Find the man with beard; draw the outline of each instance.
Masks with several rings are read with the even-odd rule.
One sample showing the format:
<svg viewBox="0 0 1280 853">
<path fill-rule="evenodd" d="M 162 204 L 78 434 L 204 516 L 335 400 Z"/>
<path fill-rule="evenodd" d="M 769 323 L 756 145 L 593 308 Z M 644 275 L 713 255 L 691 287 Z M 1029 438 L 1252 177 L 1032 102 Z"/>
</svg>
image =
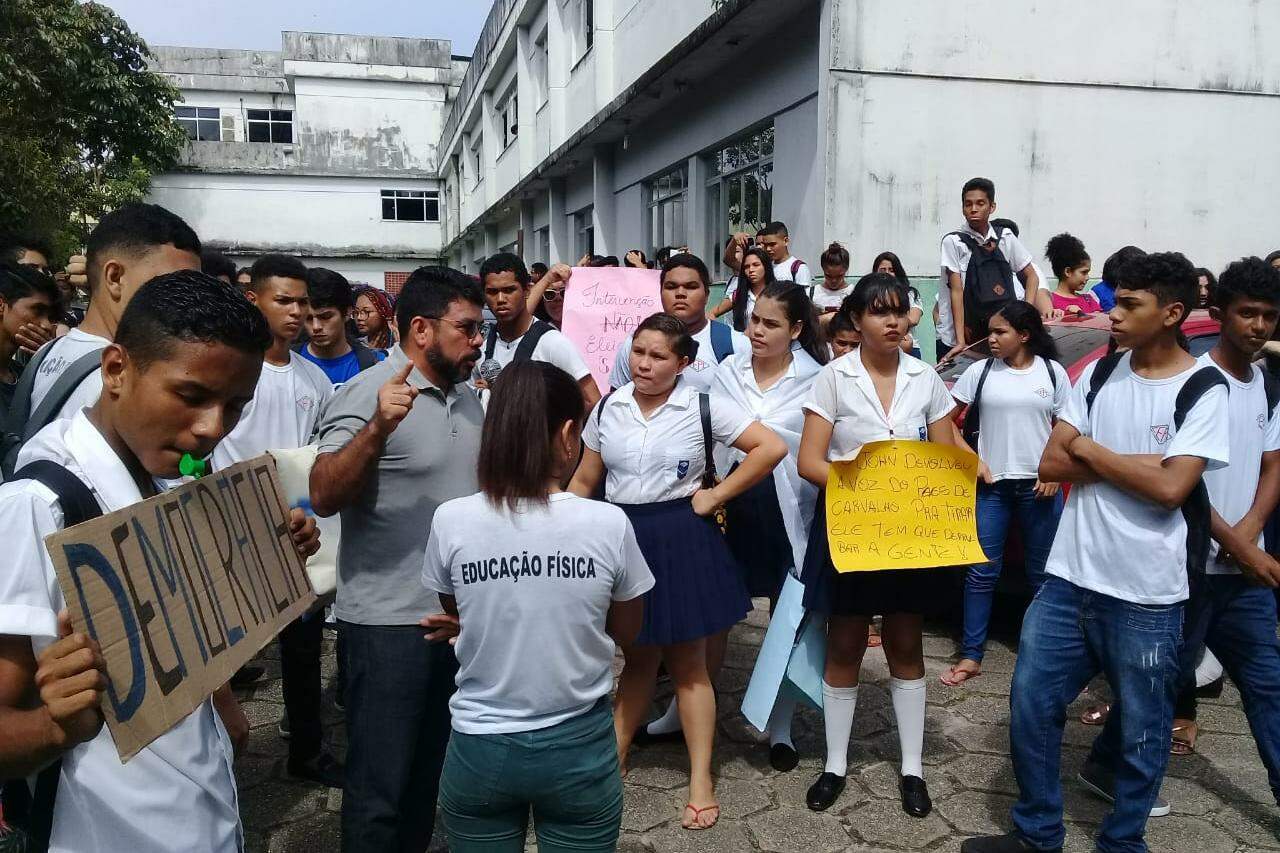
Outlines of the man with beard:
<svg viewBox="0 0 1280 853">
<path fill-rule="evenodd" d="M 346 715 L 349 748 L 342 816 L 342 851 L 425 851 L 432 836 L 439 778 L 450 731 L 449 700 L 458 666 L 450 644 L 424 642 L 424 628 L 438 628 L 427 637 L 441 634 L 447 617 L 421 617 L 442 612 L 437 596 L 426 591 L 420 578 L 434 511 L 443 502 L 478 492 L 476 469 L 484 410 L 465 380 L 481 354 L 483 293 L 473 279 L 449 267 L 429 266 L 417 269 L 406 282 L 395 307 L 399 341 L 386 360 L 362 372 L 338 389 L 318 424 L 319 452 L 310 480 L 312 508 L 322 517 L 341 512 L 342 529 L 335 615 L 338 619 L 347 682 Z"/>
</svg>

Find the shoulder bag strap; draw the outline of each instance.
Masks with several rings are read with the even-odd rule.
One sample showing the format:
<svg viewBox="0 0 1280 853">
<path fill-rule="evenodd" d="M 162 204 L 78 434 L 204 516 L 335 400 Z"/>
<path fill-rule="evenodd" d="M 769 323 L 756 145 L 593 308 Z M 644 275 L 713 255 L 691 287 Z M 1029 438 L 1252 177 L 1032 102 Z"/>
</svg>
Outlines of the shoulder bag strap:
<svg viewBox="0 0 1280 853">
<path fill-rule="evenodd" d="M 710 405 L 710 396 L 706 393 L 699 393 L 699 410 L 703 439 L 705 463 L 702 481 L 702 488 L 713 488 L 716 484 L 716 469 L 713 454 L 713 441 Z"/>
</svg>

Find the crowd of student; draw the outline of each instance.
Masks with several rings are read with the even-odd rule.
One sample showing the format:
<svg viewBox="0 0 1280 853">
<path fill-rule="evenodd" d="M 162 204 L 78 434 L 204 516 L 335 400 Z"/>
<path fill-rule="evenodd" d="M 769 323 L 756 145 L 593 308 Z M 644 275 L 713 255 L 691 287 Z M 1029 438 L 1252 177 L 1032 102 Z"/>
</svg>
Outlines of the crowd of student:
<svg viewBox="0 0 1280 853">
<path fill-rule="evenodd" d="M 1280 381 L 1260 364 L 1280 318 L 1280 253 L 1234 261 L 1216 278 L 1176 253 L 1120 249 L 1087 293 L 1091 261 L 1079 239 L 1061 233 L 1046 246 L 1057 288 L 1043 279 L 1010 222 L 993 221 L 995 186 L 976 178 L 962 188 L 964 227 L 942 238 L 936 349 L 941 362 L 984 340 L 989 349 L 948 388 L 912 336 L 926 309 L 896 255 L 885 251 L 851 284 L 849 251 L 832 243 L 815 281 L 780 222 L 727 240 L 723 259 L 736 273 L 718 305 L 706 264 L 681 247 L 659 253 L 660 308 L 623 342 L 603 397 L 575 346 L 558 329 L 573 271 L 562 263 L 530 271 L 511 253 L 488 257 L 476 278 L 437 265 L 412 272 L 397 299 L 286 255 L 264 255 L 245 270 L 203 247 L 183 220 L 154 205 L 128 205 L 104 217 L 60 281 L 38 241 L 15 241 L 0 259 L 0 379 L 5 392 L 0 527 L 10 558 L 0 577 L 0 779 L 6 780 L 1 830 L 27 832 L 33 848 L 73 851 L 239 850 L 243 843 L 232 762 L 249 729 L 230 684 L 124 765 L 100 714 L 107 679 L 100 648 L 69 624 L 44 536 L 155 495 L 182 479 L 188 456 L 220 468 L 271 450 L 311 447 L 310 512 L 342 520 L 331 614 L 338 631 L 337 691 L 349 745 L 344 760 L 325 750 L 321 664 L 324 610 L 301 617 L 279 635 L 289 774 L 341 789 L 343 851 L 426 850 L 440 806 L 452 850 L 522 850 L 531 813 L 541 850 L 613 850 L 620 832 L 624 776 L 634 750 L 658 738 L 684 738 L 690 766 L 683 827 L 705 831 L 720 818 L 712 770 L 718 676 L 730 631 L 762 596 L 775 608 L 790 593 L 826 628 L 820 699 L 827 755 L 805 803 L 825 811 L 842 795 L 865 648 L 883 645 L 899 742 L 901 807 L 914 818 L 932 811 L 923 763 L 926 697 L 922 620 L 950 607 L 948 568 L 837 573 L 828 548 L 823 493 L 831 466 L 882 438 L 955 445 L 978 453 L 977 529 L 988 562 L 966 568 L 961 649 L 943 684 L 978 678 L 1008 531 L 1017 523 L 1034 598 L 1025 616 L 1011 694 L 1011 756 L 1020 791 L 1010 835 L 966 840 L 970 853 L 1062 849 L 1060 750 L 1067 705 L 1100 673 L 1113 695 L 1080 782 L 1115 805 L 1099 831 L 1098 850 L 1143 850 L 1146 818 L 1169 811 L 1158 795 L 1179 721 L 1193 730 L 1197 667 L 1214 658 L 1237 685 L 1273 790 L 1280 802 L 1280 656 L 1274 593 L 1280 570 L 1263 537 L 1280 495 Z M 1070 383 L 1044 319 L 1109 310 L 1114 350 Z M 775 680 L 767 725 L 769 763 L 782 773 L 799 765 L 790 730 L 799 692 Z M 1216 348 L 1196 360 L 1182 348 L 1181 323 L 1200 304 L 1222 325 Z M 320 547 L 315 517 L 293 509 L 291 531 L 304 558 Z M 661 670 L 675 687 L 669 708 L 645 722 Z M 88 288 L 87 309 L 69 311 L 76 286 Z M 625 659 L 615 690 L 614 649 Z"/>
</svg>

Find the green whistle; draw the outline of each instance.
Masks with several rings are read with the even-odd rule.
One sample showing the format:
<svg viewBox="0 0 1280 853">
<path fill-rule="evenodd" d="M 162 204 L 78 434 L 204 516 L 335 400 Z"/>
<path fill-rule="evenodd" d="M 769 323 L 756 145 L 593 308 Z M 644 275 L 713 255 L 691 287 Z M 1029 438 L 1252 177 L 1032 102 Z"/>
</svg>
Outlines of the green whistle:
<svg viewBox="0 0 1280 853">
<path fill-rule="evenodd" d="M 208 463 L 203 459 L 198 459 L 193 457 L 189 454 L 184 454 L 181 459 L 179 465 L 179 470 L 182 476 L 188 476 L 198 479 L 204 476 L 208 473 Z"/>
</svg>

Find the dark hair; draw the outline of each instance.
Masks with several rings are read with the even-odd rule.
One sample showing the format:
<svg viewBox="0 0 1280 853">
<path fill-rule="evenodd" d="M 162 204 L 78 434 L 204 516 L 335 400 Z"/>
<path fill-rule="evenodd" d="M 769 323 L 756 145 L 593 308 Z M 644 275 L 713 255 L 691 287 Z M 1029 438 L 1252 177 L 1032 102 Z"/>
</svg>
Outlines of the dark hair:
<svg viewBox="0 0 1280 853">
<path fill-rule="evenodd" d="M 757 232 L 757 237 L 764 236 L 776 236 L 782 238 L 789 238 L 789 233 L 787 227 L 782 221 L 772 221 L 761 227 Z"/>
<path fill-rule="evenodd" d="M 696 357 L 698 346 L 688 331 L 683 321 L 671 314 L 663 312 L 659 312 L 649 316 L 637 326 L 633 335 L 633 340 L 643 331 L 654 331 L 659 332 L 666 336 L 673 351 L 679 358 L 687 358 L 690 362 Z"/>
<path fill-rule="evenodd" d="M 1208 280 L 1207 287 L 1207 295 L 1205 301 L 1205 305 L 1212 304 L 1213 294 L 1217 286 L 1217 280 L 1215 276 L 1209 269 L 1202 267 L 1197 267 L 1194 271 L 1197 278 L 1197 287 L 1199 278 L 1203 277 Z"/>
<path fill-rule="evenodd" d="M 642 266 L 646 267 L 650 267 L 649 261 L 644 251 L 640 249 L 633 249 L 633 251 L 639 255 Z M 667 247 L 668 249 L 671 247 Z M 665 257 L 663 260 L 665 261 Z"/>
<path fill-rule="evenodd" d="M 1210 289 L 1210 304 L 1225 312 L 1236 298 L 1247 298 L 1280 305 L 1280 271 L 1263 259 L 1254 256 L 1240 259 L 1231 263 L 1224 269 L 1216 283 Z"/>
<path fill-rule="evenodd" d="M 529 271 L 532 279 L 537 280 L 542 278 L 548 273 L 549 269 L 548 264 L 541 262 L 534 262 L 529 267 Z"/>
<path fill-rule="evenodd" d="M 45 238 L 32 234 L 5 234 L 0 236 L 0 262 L 6 262 L 17 263 L 22 254 L 28 250 L 36 251 L 52 262 L 53 256 L 51 243 Z"/>
<path fill-rule="evenodd" d="M 858 332 L 850 316 L 842 311 L 837 311 L 832 317 L 826 328 L 826 337 L 827 341 L 833 341 L 836 335 L 842 332 Z"/>
<path fill-rule="evenodd" d="M 1137 246 L 1128 245 L 1119 249 L 1107 258 L 1102 267 L 1102 279 L 1114 289 L 1117 283 L 1122 266 L 1133 258 L 1147 254 Z"/>
<path fill-rule="evenodd" d="M 1082 241 L 1069 233 L 1063 232 L 1051 238 L 1046 245 L 1045 254 L 1049 260 L 1054 274 L 1061 280 L 1068 269 L 1074 269 L 1091 260 Z"/>
<path fill-rule="evenodd" d="M 467 301 L 483 309 L 484 303 L 483 292 L 474 278 L 454 268 L 438 265 L 428 265 L 417 268 L 409 275 L 396 300 L 395 307 L 396 326 L 402 340 L 409 338 L 412 320 L 416 317 L 441 318 L 447 313 L 451 304 L 457 300 Z"/>
<path fill-rule="evenodd" d="M 899 257 L 893 251 L 885 251 L 878 254 L 873 262 L 871 272 L 875 272 L 883 260 L 888 260 L 893 270 L 893 276 L 899 280 L 907 289 L 909 295 L 919 299 L 920 295 L 918 290 L 912 284 Z"/>
<path fill-rule="evenodd" d="M 1198 304 L 1198 280 L 1191 262 L 1180 252 L 1159 252 L 1134 256 L 1121 267 L 1116 289 L 1151 291 L 1155 296 L 1158 304 L 1163 307 L 1176 302 L 1183 306 L 1183 311 L 1177 325 L 1178 329 L 1189 314 Z"/>
<path fill-rule="evenodd" d="M 672 257 L 672 253 L 677 247 L 668 245 L 660 248 L 656 251 L 654 261 L 657 267 L 660 268 Z"/>
<path fill-rule="evenodd" d="M 762 299 L 771 299 L 782 305 L 789 324 L 802 323 L 802 328 L 797 341 L 804 350 L 820 364 L 825 364 L 829 356 L 829 352 L 825 344 L 816 312 L 805 288 L 788 281 L 780 281 L 767 286 L 757 299 L 757 307 Z"/>
<path fill-rule="evenodd" d="M 987 196 L 989 201 L 995 202 L 995 186 L 992 180 L 982 177 L 974 177 L 965 182 L 962 189 L 962 199 L 968 192 L 976 190 L 984 192 Z"/>
<path fill-rule="evenodd" d="M 227 276 L 231 283 L 235 283 L 237 272 L 234 262 L 218 251 L 208 249 L 201 251 L 201 271 L 216 278 L 223 275 Z"/>
<path fill-rule="evenodd" d="M 870 273 L 859 279 L 851 293 L 843 300 L 838 313 L 843 313 L 852 318 L 870 311 L 874 312 L 907 313 L 910 305 L 909 294 L 906 286 L 896 277 L 883 273 Z"/>
<path fill-rule="evenodd" d="M 251 275 L 251 268 L 247 266 L 241 267 L 236 271 L 235 279 L 238 279 L 242 275 Z"/>
<path fill-rule="evenodd" d="M 664 282 L 668 273 L 672 270 L 679 268 L 686 268 L 694 270 L 698 275 L 705 289 L 709 292 L 711 285 L 711 278 L 707 267 L 701 259 L 694 255 L 687 253 L 680 253 L 669 258 L 661 267 L 660 283 Z"/>
<path fill-rule="evenodd" d="M 520 499 L 531 499 L 546 503 L 548 482 L 556 473 L 557 460 L 553 442 L 565 423 L 571 422 L 580 427 L 584 414 L 584 400 L 580 386 L 567 372 L 547 362 L 528 360 L 508 365 L 494 383 L 482 429 L 478 463 L 478 478 L 481 491 L 494 506 L 505 505 L 514 512 Z"/>
<path fill-rule="evenodd" d="M 620 262 L 617 256 L 613 255 L 608 256 L 600 256 L 599 262 L 592 265 L 594 266 L 603 267 L 620 267 Z"/>
<path fill-rule="evenodd" d="M 1280 250 L 1276 250 L 1268 254 L 1263 260 L 1268 264 L 1273 264 L 1276 260 L 1280 260 Z"/>
<path fill-rule="evenodd" d="M 1025 301 L 1019 300 L 1007 304 L 996 313 L 1005 319 L 1016 332 L 1028 334 L 1028 338 L 1025 346 L 1034 355 L 1049 360 L 1057 361 L 1059 357 L 1055 341 L 1044 326 L 1038 309 Z"/>
<path fill-rule="evenodd" d="M 171 244 L 177 249 L 200 255 L 202 247 L 198 237 L 186 222 L 175 214 L 158 205 L 141 203 L 128 203 L 105 215 L 90 233 L 87 242 L 87 273 L 91 292 L 97 288 L 97 269 L 104 254 L 114 251 L 122 251 L 133 254 L 144 253 L 165 245 Z"/>
<path fill-rule="evenodd" d="M 313 311 L 333 307 L 343 313 L 349 312 L 354 303 L 353 290 L 348 280 L 340 274 L 330 269 L 315 267 L 308 269 L 306 278 L 309 301 Z"/>
<path fill-rule="evenodd" d="M 263 315 L 245 296 L 241 289 L 202 272 L 184 270 L 158 276 L 145 283 L 128 303 L 119 322 L 115 340 L 142 369 L 155 361 L 168 357 L 175 341 L 222 344 L 242 352 L 262 356 L 272 341 L 269 327 Z"/>
<path fill-rule="evenodd" d="M 509 252 L 500 252 L 485 259 L 481 265 L 479 272 L 479 279 L 482 287 L 486 277 L 491 274 L 497 274 L 505 272 L 511 272 L 521 288 L 527 288 L 531 282 L 530 275 L 522 259 L 518 256 Z"/>
<path fill-rule="evenodd" d="M 268 278 L 276 277 L 299 280 L 305 282 L 308 278 L 308 272 L 306 267 L 299 258 L 290 255 L 278 254 L 268 254 L 260 257 L 255 261 L 250 269 L 251 282 L 249 287 L 256 292 L 263 286 Z"/>
<path fill-rule="evenodd" d="M 52 306 L 49 317 L 56 318 L 62 311 L 62 295 L 53 277 L 32 266 L 6 261 L 0 261 L 0 297 L 11 309 L 17 301 L 36 295 L 44 295 Z"/>
<path fill-rule="evenodd" d="M 748 299 L 751 289 L 750 283 L 743 269 L 747 258 L 754 256 L 761 261 L 764 271 L 763 288 L 767 288 L 776 281 L 772 260 L 764 249 L 757 246 L 746 248 L 743 254 L 742 261 L 739 266 L 738 281 L 732 305 L 733 328 L 739 331 L 744 329 L 747 318 L 746 311 Z"/>
<path fill-rule="evenodd" d="M 990 221 L 990 225 L 994 228 L 1000 228 L 1012 232 L 1015 237 L 1020 237 L 1020 230 L 1016 222 L 1007 218 L 998 218 Z"/>
<path fill-rule="evenodd" d="M 820 257 L 820 265 L 823 266 L 843 267 L 847 270 L 850 265 L 850 256 L 848 251 L 842 244 L 833 241 L 822 254 Z"/>
</svg>

